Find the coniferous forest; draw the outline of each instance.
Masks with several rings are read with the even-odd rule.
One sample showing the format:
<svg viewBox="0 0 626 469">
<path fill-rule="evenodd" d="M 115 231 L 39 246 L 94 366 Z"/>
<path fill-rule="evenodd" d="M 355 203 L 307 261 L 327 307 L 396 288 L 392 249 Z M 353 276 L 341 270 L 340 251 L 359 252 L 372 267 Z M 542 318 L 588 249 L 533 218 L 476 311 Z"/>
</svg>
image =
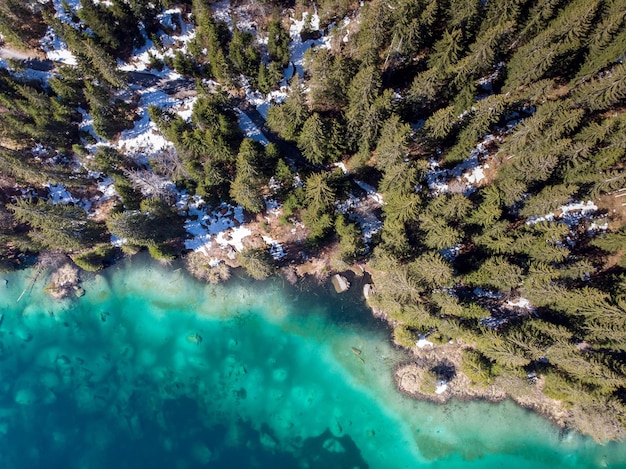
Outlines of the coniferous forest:
<svg viewBox="0 0 626 469">
<path fill-rule="evenodd" d="M 207 281 L 228 279 L 230 266 L 243 266 L 254 278 L 265 278 L 317 255 L 331 257 L 326 274 L 359 265 L 371 275 L 373 290 L 367 301 L 391 322 L 395 343 L 414 350 L 416 342 L 427 339 L 435 346 L 455 344 L 458 355 L 453 368 L 474 390 L 494 386 L 520 401 L 536 392 L 568 413 L 568 423 L 599 439 L 623 439 L 626 423 L 626 3 L 622 0 L 325 0 L 231 0 L 231 16 L 215 14 L 222 4 L 210 0 L 0 1 L 0 29 L 5 49 L 15 54 L 0 61 L 0 262 L 3 270 L 28 266 L 63 252 L 79 268 L 94 272 L 143 249 L 164 262 L 185 256 L 189 271 Z M 185 243 L 198 216 L 184 201 L 201 201 L 206 210 L 243 212 L 243 222 L 260 219 L 267 235 L 279 239 L 278 231 L 304 233 L 282 243 L 288 254 L 276 256 L 276 243 L 252 243 L 229 253 L 231 263 L 217 262 Z M 150 135 L 165 142 L 159 152 L 132 152 L 120 142 L 139 125 L 150 126 Z M 449 379 L 449 367 L 434 362 L 423 375 L 419 394 L 430 395 L 437 380 Z M 253 138 L 240 123 L 247 115 L 265 135 L 265 141 Z M 144 99 L 147 88 L 167 94 L 170 104 Z M 272 97 L 265 115 L 258 112 L 251 97 Z M 177 112 L 173 100 L 193 98 L 188 114 Z M 128 68 L 140 50 L 148 57 L 142 70 Z M 271 210 L 280 210 L 278 224 L 263 225 Z M 306 50 L 299 64 L 294 58 L 296 44 Z M 60 48 L 73 59 L 64 61 L 52 53 Z"/>
</svg>

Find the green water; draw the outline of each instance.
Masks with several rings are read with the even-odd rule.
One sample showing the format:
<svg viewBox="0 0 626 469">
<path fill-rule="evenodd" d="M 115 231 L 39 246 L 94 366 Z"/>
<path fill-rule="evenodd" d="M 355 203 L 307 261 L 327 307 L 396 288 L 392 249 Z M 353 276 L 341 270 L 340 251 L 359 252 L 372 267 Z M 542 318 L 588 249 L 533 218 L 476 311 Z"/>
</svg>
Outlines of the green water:
<svg viewBox="0 0 626 469">
<path fill-rule="evenodd" d="M 0 276 L 0 307 L 4 317 L 0 330 L 0 468 L 228 468 L 529 468 L 559 468 L 626 467 L 626 444 L 600 446 L 573 433 L 563 433 L 543 419 L 511 404 L 456 403 L 440 406 L 403 398 L 393 387 L 391 370 L 404 356 L 389 345 L 387 329 L 375 321 L 357 298 L 336 295 L 331 288 L 306 293 L 286 287 L 281 280 L 260 283 L 238 278 L 221 287 L 199 284 L 174 266 L 162 267 L 139 257 L 84 280 L 85 297 L 55 303 L 43 293 L 41 280 L 16 304 L 32 272 Z M 351 351 L 353 346 L 363 351 L 359 357 Z"/>
</svg>

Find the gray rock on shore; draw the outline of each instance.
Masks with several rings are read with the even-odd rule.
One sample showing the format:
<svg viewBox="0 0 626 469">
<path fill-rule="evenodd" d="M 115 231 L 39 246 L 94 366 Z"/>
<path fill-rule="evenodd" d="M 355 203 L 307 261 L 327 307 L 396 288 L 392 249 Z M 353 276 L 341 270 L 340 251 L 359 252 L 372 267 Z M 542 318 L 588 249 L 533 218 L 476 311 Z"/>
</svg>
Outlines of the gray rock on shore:
<svg viewBox="0 0 626 469">
<path fill-rule="evenodd" d="M 346 291 L 350 288 L 350 284 L 348 280 L 343 276 L 339 274 L 337 274 L 332 277 L 332 283 L 337 293 L 342 293 Z"/>
</svg>

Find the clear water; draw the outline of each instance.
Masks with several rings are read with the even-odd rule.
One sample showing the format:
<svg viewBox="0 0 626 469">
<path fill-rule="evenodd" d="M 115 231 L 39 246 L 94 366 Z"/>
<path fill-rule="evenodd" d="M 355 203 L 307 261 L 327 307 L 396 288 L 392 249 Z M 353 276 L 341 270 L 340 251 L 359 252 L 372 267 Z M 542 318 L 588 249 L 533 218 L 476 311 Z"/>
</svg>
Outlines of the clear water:
<svg viewBox="0 0 626 469">
<path fill-rule="evenodd" d="M 358 299 L 334 294 L 332 287 L 307 294 L 284 286 L 280 280 L 261 283 L 237 278 L 225 286 L 202 285 L 174 267 L 162 267 L 138 257 L 85 280 L 85 297 L 54 303 L 43 293 L 41 280 L 16 303 L 32 272 L 0 276 L 0 307 L 5 316 L 0 327 L 0 468 L 262 468 L 562 468 L 626 467 L 626 444 L 600 446 L 573 433 L 563 433 L 543 419 L 512 404 L 456 403 L 440 406 L 408 399 L 395 392 L 390 371 L 403 355 L 388 344 L 388 330 L 374 320 Z M 352 346 L 362 350 L 361 356 L 353 353 Z"/>
</svg>

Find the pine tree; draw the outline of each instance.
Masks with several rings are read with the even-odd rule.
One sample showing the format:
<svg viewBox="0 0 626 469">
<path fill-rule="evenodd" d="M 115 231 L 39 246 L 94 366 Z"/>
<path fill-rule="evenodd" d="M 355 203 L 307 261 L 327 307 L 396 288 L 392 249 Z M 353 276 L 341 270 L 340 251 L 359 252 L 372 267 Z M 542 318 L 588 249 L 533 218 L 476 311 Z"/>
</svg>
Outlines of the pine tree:
<svg viewBox="0 0 626 469">
<path fill-rule="evenodd" d="M 339 250 L 338 255 L 340 259 L 346 262 L 349 262 L 353 260 L 362 253 L 364 249 L 364 245 L 360 231 L 357 225 L 346 220 L 344 216 L 340 214 L 335 218 L 335 231 L 339 239 Z"/>
<path fill-rule="evenodd" d="M 409 125 L 401 122 L 400 117 L 394 114 L 383 123 L 375 152 L 376 154 L 376 164 L 377 168 L 384 172 L 390 167 L 402 163 L 407 155 L 408 151 L 408 146 L 411 130 Z"/>
<path fill-rule="evenodd" d="M 453 29 L 445 31 L 445 32 L 441 40 L 440 40 L 434 45 L 433 52 L 429 55 L 428 62 L 429 68 L 433 70 L 437 70 L 441 73 L 446 74 L 454 69 L 453 67 L 461 57 L 462 51 L 461 41 L 462 35 L 461 29 Z"/>
<path fill-rule="evenodd" d="M 446 287 L 451 285 L 453 280 L 453 272 L 449 262 L 444 259 L 438 252 L 428 251 L 418 257 L 408 265 L 410 274 L 427 288 L 433 289 Z"/>
<path fill-rule="evenodd" d="M 408 163 L 401 162 L 401 163 L 386 167 L 383 178 L 380 182 L 378 187 L 381 192 L 386 193 L 397 191 L 403 194 L 414 192 L 418 179 L 417 167 Z"/>
<path fill-rule="evenodd" d="M 382 84 L 382 78 L 379 71 L 373 66 L 369 66 L 361 69 L 354 77 L 350 83 L 347 95 L 349 104 L 346 113 L 346 119 L 348 127 L 348 132 L 353 143 L 358 143 L 367 145 L 373 143 L 373 137 L 376 137 L 376 131 L 385 117 L 376 111 L 383 110 L 385 106 L 384 102 L 377 102 Z"/>
<path fill-rule="evenodd" d="M 70 205 L 54 204 L 41 200 L 37 201 L 21 199 L 7 206 L 13 212 L 16 219 L 29 225 L 32 229 L 28 234 L 35 243 L 45 248 L 67 251 L 75 251 L 83 248 L 98 241 L 101 231 L 95 223 L 87 218 L 87 214 L 81 207 Z"/>
<path fill-rule="evenodd" d="M 244 139 L 241 145 L 236 161 L 236 175 L 230 187 L 230 196 L 245 209 L 253 213 L 257 213 L 264 209 L 265 205 L 261 193 L 262 177 L 259 166 L 260 167 L 263 151 L 261 144 L 250 139 Z"/>
<path fill-rule="evenodd" d="M 396 219 L 394 219 L 387 217 L 384 222 L 381 234 L 382 246 L 385 252 L 399 259 L 402 259 L 408 257 L 412 248 L 408 238 L 407 231 L 405 224 Z"/>
<path fill-rule="evenodd" d="M 444 140 L 449 137 L 460 121 L 456 107 L 454 105 L 450 105 L 435 112 L 427 119 L 424 125 L 424 129 L 431 138 L 438 140 Z"/>
<path fill-rule="evenodd" d="M 415 221 L 418 219 L 421 208 L 421 199 L 417 193 L 401 193 L 398 191 L 393 191 L 386 194 L 385 199 L 386 204 L 383 207 L 387 219 L 393 221 L 397 221 L 401 223 L 407 223 Z"/>
<path fill-rule="evenodd" d="M 314 173 L 306 179 L 305 188 L 306 200 L 309 208 L 316 213 L 324 213 L 330 209 L 335 199 L 335 193 L 328 183 L 328 176 L 324 173 Z"/>
<path fill-rule="evenodd" d="M 510 232 L 510 224 L 505 221 L 499 221 L 486 227 L 481 234 L 474 237 L 473 241 L 487 251 L 496 254 L 513 254 L 514 252 L 515 237 Z"/>
<path fill-rule="evenodd" d="M 592 111 L 603 110 L 622 102 L 626 99 L 626 64 L 621 63 L 615 66 L 611 71 L 611 73 L 588 83 L 578 88 L 573 98 L 576 103 L 585 107 Z"/>
<path fill-rule="evenodd" d="M 328 158 L 327 140 L 329 136 L 327 127 L 318 113 L 313 113 L 304 123 L 298 138 L 298 147 L 307 160 L 315 164 L 323 164 Z"/>
<path fill-rule="evenodd" d="M 306 102 L 306 98 L 302 84 L 297 74 L 292 81 L 290 92 L 284 103 L 278 106 L 273 106 L 269 109 L 267 117 L 267 123 L 271 130 L 277 133 L 284 139 L 289 140 L 296 141 L 302 127 L 310 114 Z"/>
<path fill-rule="evenodd" d="M 274 19 L 269 22 L 267 27 L 268 39 L 267 47 L 271 60 L 276 62 L 281 65 L 282 68 L 287 67 L 289 60 L 289 36 L 278 19 Z"/>
<path fill-rule="evenodd" d="M 254 36 L 249 32 L 242 31 L 235 27 L 233 34 L 232 39 L 229 45 L 229 49 L 228 58 L 233 67 L 233 71 L 244 75 L 251 78 L 255 81 L 257 77 L 259 68 L 261 61 L 260 54 L 253 44 Z"/>
<path fill-rule="evenodd" d="M 380 55 L 379 51 L 383 50 L 388 44 L 389 36 L 388 32 L 391 28 L 393 17 L 393 10 L 387 2 L 383 0 L 374 0 L 364 6 L 361 16 L 361 23 L 358 34 L 355 41 L 356 47 L 355 55 L 366 67 L 376 65 L 380 60 Z"/>
<path fill-rule="evenodd" d="M 518 266 L 511 263 L 505 258 L 501 256 L 495 256 L 489 258 L 475 271 L 465 276 L 465 281 L 470 284 L 475 285 L 490 286 L 503 291 L 509 291 L 517 287 L 521 284 L 523 270 Z"/>
<path fill-rule="evenodd" d="M 180 237 L 184 234 L 183 221 L 164 201 L 157 199 L 143 200 L 141 204 L 141 210 L 120 212 L 112 215 L 106 220 L 107 227 L 111 233 L 135 245 L 148 247 L 154 245 L 159 245 Z"/>
<path fill-rule="evenodd" d="M 244 267 L 249 275 L 253 278 L 259 280 L 265 279 L 271 276 L 274 270 L 272 259 L 267 249 L 263 248 L 246 248 L 238 254 L 238 259 L 242 267 Z"/>
<path fill-rule="evenodd" d="M 609 1 L 604 9 L 601 20 L 590 38 L 589 48 L 585 60 L 581 66 L 574 80 L 575 83 L 581 83 L 589 80 L 604 68 L 616 63 L 616 59 L 621 55 L 626 48 L 626 7 L 621 1 Z"/>
<path fill-rule="evenodd" d="M 547 186 L 538 193 L 530 198 L 525 200 L 523 208 L 520 211 L 520 216 L 525 217 L 545 215 L 555 210 L 560 206 L 566 204 L 571 196 L 578 190 L 577 186 L 559 184 L 561 185 L 557 185 Z"/>
</svg>

